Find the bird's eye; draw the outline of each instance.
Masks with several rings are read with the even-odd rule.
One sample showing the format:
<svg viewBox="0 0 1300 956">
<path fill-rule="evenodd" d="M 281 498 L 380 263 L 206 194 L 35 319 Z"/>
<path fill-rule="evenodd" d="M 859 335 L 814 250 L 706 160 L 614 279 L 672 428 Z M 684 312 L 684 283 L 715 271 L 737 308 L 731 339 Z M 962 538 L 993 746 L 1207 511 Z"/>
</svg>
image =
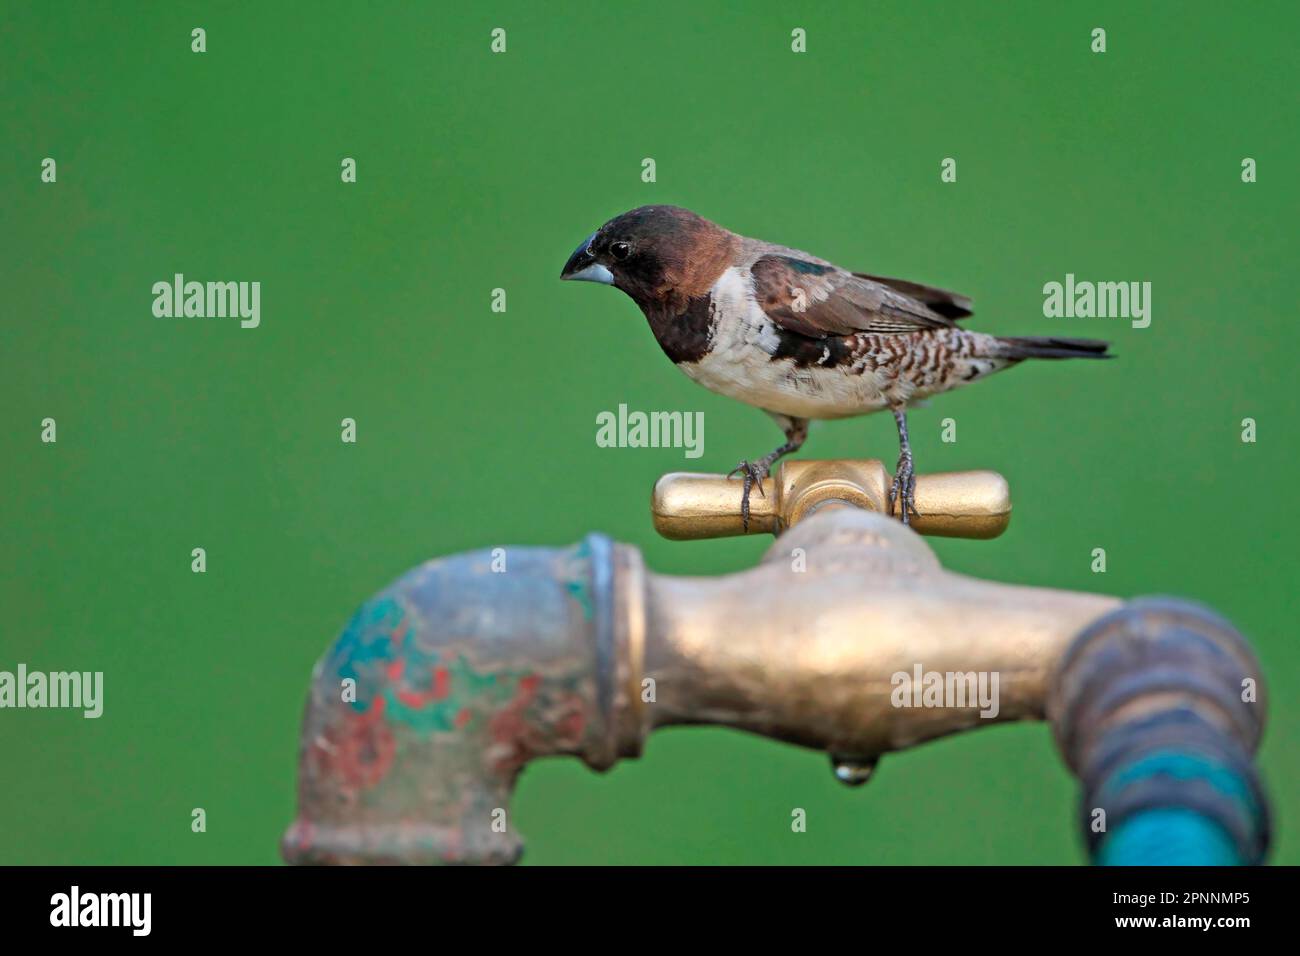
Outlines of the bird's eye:
<svg viewBox="0 0 1300 956">
<path fill-rule="evenodd" d="M 630 254 L 630 244 L 624 241 L 617 241 L 610 244 L 609 251 L 612 258 L 618 261 L 622 261 L 628 258 Z"/>
</svg>

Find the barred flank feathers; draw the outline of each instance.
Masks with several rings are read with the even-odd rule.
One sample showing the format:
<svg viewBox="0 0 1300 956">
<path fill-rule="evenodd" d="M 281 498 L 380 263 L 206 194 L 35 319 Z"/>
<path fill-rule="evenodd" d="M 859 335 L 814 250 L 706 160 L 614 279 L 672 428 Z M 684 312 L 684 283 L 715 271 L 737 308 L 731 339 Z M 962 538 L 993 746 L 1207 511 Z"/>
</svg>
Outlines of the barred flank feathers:
<svg viewBox="0 0 1300 956">
<path fill-rule="evenodd" d="M 1005 348 L 1004 357 L 1015 360 L 1030 358 L 1060 359 L 1069 358 L 1113 358 L 1107 351 L 1109 343 L 1104 341 L 1085 339 L 1046 337 L 999 337 L 998 341 Z"/>
</svg>

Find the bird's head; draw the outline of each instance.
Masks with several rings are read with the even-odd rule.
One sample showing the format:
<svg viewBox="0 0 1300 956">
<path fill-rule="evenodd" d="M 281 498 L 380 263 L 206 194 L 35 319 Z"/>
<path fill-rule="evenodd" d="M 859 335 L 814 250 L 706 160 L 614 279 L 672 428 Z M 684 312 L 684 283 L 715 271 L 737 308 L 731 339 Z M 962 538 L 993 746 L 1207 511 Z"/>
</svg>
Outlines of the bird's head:
<svg viewBox="0 0 1300 956">
<path fill-rule="evenodd" d="M 561 279 L 599 282 L 620 288 L 643 307 L 673 297 L 703 295 L 726 267 L 740 239 L 718 225 L 685 209 L 672 205 L 642 206 L 611 219 L 578 246 L 562 270 Z"/>
</svg>

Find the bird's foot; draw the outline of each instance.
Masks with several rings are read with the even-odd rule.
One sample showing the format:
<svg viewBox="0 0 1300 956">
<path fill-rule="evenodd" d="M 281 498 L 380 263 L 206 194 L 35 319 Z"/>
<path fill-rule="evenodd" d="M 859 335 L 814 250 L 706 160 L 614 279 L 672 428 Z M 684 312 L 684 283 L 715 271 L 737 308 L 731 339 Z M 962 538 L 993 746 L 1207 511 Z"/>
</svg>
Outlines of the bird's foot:
<svg viewBox="0 0 1300 956">
<path fill-rule="evenodd" d="M 919 516 L 914 500 L 915 478 L 912 457 L 908 452 L 900 456 L 889 495 L 889 513 L 893 514 L 896 501 L 901 503 L 898 516 L 904 525 L 910 525 L 910 516 Z"/>
<path fill-rule="evenodd" d="M 761 459 L 755 463 L 743 460 L 727 475 L 728 479 L 738 473 L 742 473 L 743 483 L 742 499 L 741 506 L 743 531 L 747 534 L 750 512 L 749 504 L 751 489 L 756 485 L 761 496 L 766 497 L 762 482 L 769 476 L 770 462 Z"/>
</svg>

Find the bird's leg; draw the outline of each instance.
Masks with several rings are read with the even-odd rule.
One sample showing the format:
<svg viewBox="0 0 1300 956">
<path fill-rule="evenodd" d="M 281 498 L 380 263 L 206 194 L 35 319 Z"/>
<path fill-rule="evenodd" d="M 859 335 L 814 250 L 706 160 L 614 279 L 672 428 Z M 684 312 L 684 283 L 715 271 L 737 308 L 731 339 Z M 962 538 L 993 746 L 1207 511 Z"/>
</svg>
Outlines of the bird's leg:
<svg viewBox="0 0 1300 956">
<path fill-rule="evenodd" d="M 900 447 L 900 455 L 892 485 L 889 494 L 889 513 L 893 513 L 895 502 L 901 500 L 900 517 L 905 526 L 909 524 L 909 516 L 919 516 L 914 503 L 915 479 L 912 454 L 908 437 L 905 407 L 894 407 L 892 411 L 898 428 Z"/>
<path fill-rule="evenodd" d="M 787 417 L 770 413 L 783 430 L 787 438 L 786 442 L 763 457 L 755 461 L 742 460 L 728 475 L 742 474 L 743 482 L 742 501 L 741 505 L 743 530 L 747 533 L 750 510 L 749 503 L 751 490 L 756 484 L 761 495 L 766 496 L 761 483 L 768 477 L 772 465 L 783 456 L 798 450 L 806 439 L 808 428 L 808 420 Z"/>
</svg>

